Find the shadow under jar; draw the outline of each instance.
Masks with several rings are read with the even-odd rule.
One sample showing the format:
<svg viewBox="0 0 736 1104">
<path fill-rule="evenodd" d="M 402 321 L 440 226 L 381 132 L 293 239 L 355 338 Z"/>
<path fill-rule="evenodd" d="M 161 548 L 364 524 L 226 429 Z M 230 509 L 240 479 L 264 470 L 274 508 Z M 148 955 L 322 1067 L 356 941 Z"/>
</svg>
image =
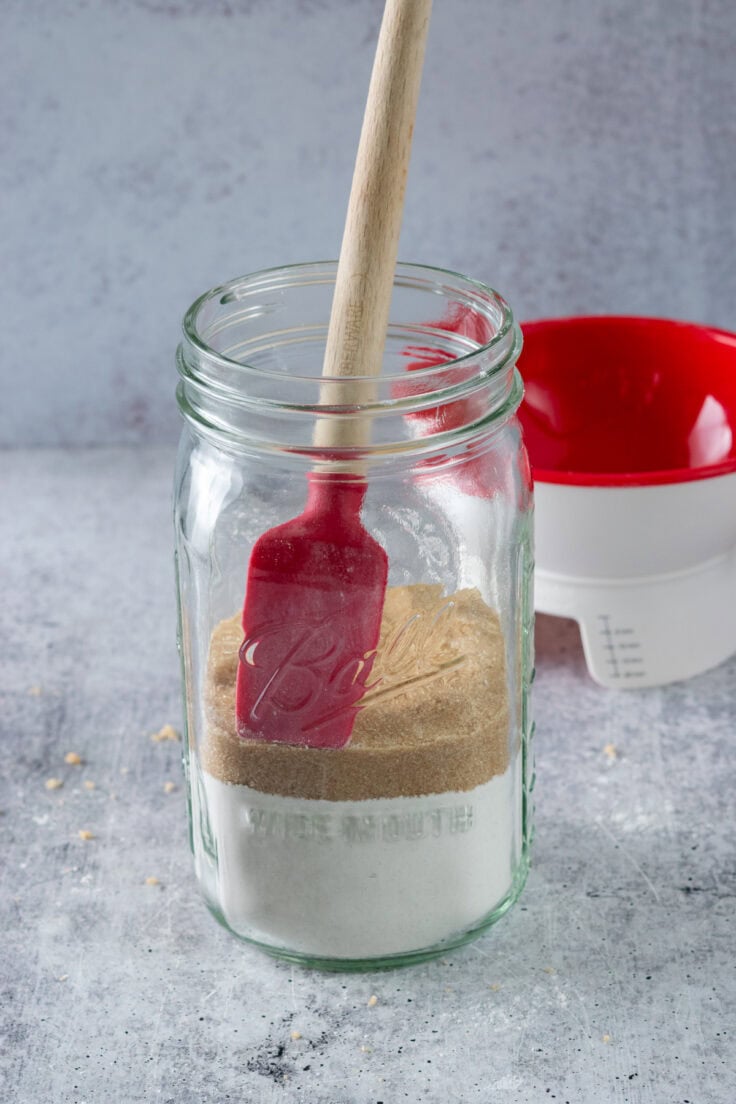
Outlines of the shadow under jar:
<svg viewBox="0 0 736 1104">
<path fill-rule="evenodd" d="M 400 965 L 439 955 L 482 932 L 508 909 L 522 889 L 528 868 L 533 777 L 529 699 L 533 647 L 531 478 L 516 412 L 523 390 L 515 365 L 522 341 L 508 305 L 493 290 L 452 272 L 410 265 L 397 266 L 383 370 L 373 382 L 340 383 L 339 405 L 321 373 L 336 267 L 332 262 L 271 269 L 233 281 L 200 297 L 187 313 L 178 358 L 178 402 L 185 419 L 176 473 L 176 552 L 187 733 L 184 758 L 188 787 L 191 842 L 198 881 L 211 912 L 233 934 L 279 957 L 329 969 Z M 301 514 L 316 479 L 331 482 L 336 496 L 359 494 L 361 524 L 388 557 L 388 579 L 375 646 L 361 656 L 346 656 L 328 623 L 304 626 L 298 601 L 288 621 L 244 639 L 242 615 L 250 553 L 261 535 Z M 236 722 L 236 684 L 257 669 L 262 706 L 277 723 L 269 732 Z M 324 649 L 300 671 L 301 631 L 324 638 Z M 341 448 L 319 445 L 330 418 L 351 427 Z M 327 734 L 326 746 L 305 746 L 302 729 L 305 714 Z M 329 733 L 332 716 L 339 717 L 348 741 L 331 747 Z"/>
</svg>

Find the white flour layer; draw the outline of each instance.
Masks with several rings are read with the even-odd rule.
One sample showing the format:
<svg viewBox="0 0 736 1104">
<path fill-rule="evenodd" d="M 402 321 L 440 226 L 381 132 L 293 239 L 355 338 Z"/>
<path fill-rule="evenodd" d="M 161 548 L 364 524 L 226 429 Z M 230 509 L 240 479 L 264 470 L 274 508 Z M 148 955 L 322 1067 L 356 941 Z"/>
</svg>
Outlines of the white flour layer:
<svg viewBox="0 0 736 1104">
<path fill-rule="evenodd" d="M 336 958 L 361 958 L 398 954 L 429 947 L 481 921 L 507 894 L 511 888 L 517 806 L 514 768 L 473 790 L 425 796 L 338 802 L 267 795 L 242 785 L 227 784 L 204 772 L 201 776 L 209 830 L 209 851 L 217 853 L 213 892 L 229 926 L 239 935 L 308 955 Z"/>
</svg>

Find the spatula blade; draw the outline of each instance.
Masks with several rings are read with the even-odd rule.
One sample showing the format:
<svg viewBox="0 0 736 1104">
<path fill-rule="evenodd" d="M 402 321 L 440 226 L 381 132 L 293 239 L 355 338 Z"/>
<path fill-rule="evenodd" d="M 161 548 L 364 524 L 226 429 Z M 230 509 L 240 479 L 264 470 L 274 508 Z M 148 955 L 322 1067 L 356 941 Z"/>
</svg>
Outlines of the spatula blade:
<svg viewBox="0 0 736 1104">
<path fill-rule="evenodd" d="M 350 526 L 338 517 L 323 518 L 308 512 L 264 534 L 254 545 L 250 560 L 243 616 L 244 639 L 240 649 L 236 697 L 237 729 L 240 737 L 317 748 L 340 748 L 349 741 L 361 697 L 368 684 L 378 642 L 388 566 L 385 550 L 371 537 L 356 518 Z"/>
</svg>

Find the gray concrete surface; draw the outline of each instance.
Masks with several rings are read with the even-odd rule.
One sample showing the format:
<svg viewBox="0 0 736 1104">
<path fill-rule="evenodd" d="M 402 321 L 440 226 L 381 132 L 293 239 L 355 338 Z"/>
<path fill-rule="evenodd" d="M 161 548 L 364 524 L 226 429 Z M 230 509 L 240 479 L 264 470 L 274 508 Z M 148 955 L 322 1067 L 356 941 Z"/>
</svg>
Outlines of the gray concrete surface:
<svg viewBox="0 0 736 1104">
<path fill-rule="evenodd" d="M 14 451 L 1 454 L 0 575 L 2 582 L 0 860 L 0 1100 L 9 1104 L 251 1104 L 395 1104 L 401 1102 L 510 1104 L 731 1104 L 734 1098 L 736 1006 L 734 755 L 736 659 L 686 684 L 630 693 L 605 692 L 588 680 L 574 624 L 540 617 L 537 638 L 537 837 L 531 879 L 517 907 L 479 941 L 439 962 L 373 975 L 325 975 L 279 964 L 236 942 L 217 926 L 198 899 L 188 851 L 179 744 L 149 738 L 165 724 L 181 725 L 169 513 L 172 449 Z M 64 781 L 56 791 L 44 787 L 52 776 Z M 69 751 L 81 756 L 80 766 L 65 763 Z"/>
<path fill-rule="evenodd" d="M 5 0 L 0 7 L 0 303 L 4 323 L 0 376 L 15 401 L 0 403 L 0 445 L 174 441 L 178 431 L 167 372 L 184 308 L 208 287 L 262 267 L 337 255 L 382 0 Z M 435 0 L 400 250 L 402 259 L 456 269 L 499 287 L 521 318 L 589 313 L 661 314 L 736 329 L 736 146 L 734 131 L 736 4 L 728 0 Z"/>
</svg>

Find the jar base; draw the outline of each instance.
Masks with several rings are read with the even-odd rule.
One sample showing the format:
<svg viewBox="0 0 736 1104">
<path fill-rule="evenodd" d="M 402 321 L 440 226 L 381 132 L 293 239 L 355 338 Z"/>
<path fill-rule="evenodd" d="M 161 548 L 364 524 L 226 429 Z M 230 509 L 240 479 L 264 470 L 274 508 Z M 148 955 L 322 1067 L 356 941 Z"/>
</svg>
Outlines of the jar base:
<svg viewBox="0 0 736 1104">
<path fill-rule="evenodd" d="M 231 928 L 221 911 L 205 897 L 206 906 L 219 924 L 239 941 L 255 948 L 273 958 L 307 968 L 331 972 L 364 972 L 384 970 L 411 966 L 440 957 L 476 939 L 503 917 L 520 897 L 526 883 L 530 866 L 528 850 L 525 848 L 518 863 L 509 893 L 480 922 L 429 947 L 390 955 L 362 958 L 341 958 L 312 955 L 268 944 L 240 934 Z"/>
</svg>

